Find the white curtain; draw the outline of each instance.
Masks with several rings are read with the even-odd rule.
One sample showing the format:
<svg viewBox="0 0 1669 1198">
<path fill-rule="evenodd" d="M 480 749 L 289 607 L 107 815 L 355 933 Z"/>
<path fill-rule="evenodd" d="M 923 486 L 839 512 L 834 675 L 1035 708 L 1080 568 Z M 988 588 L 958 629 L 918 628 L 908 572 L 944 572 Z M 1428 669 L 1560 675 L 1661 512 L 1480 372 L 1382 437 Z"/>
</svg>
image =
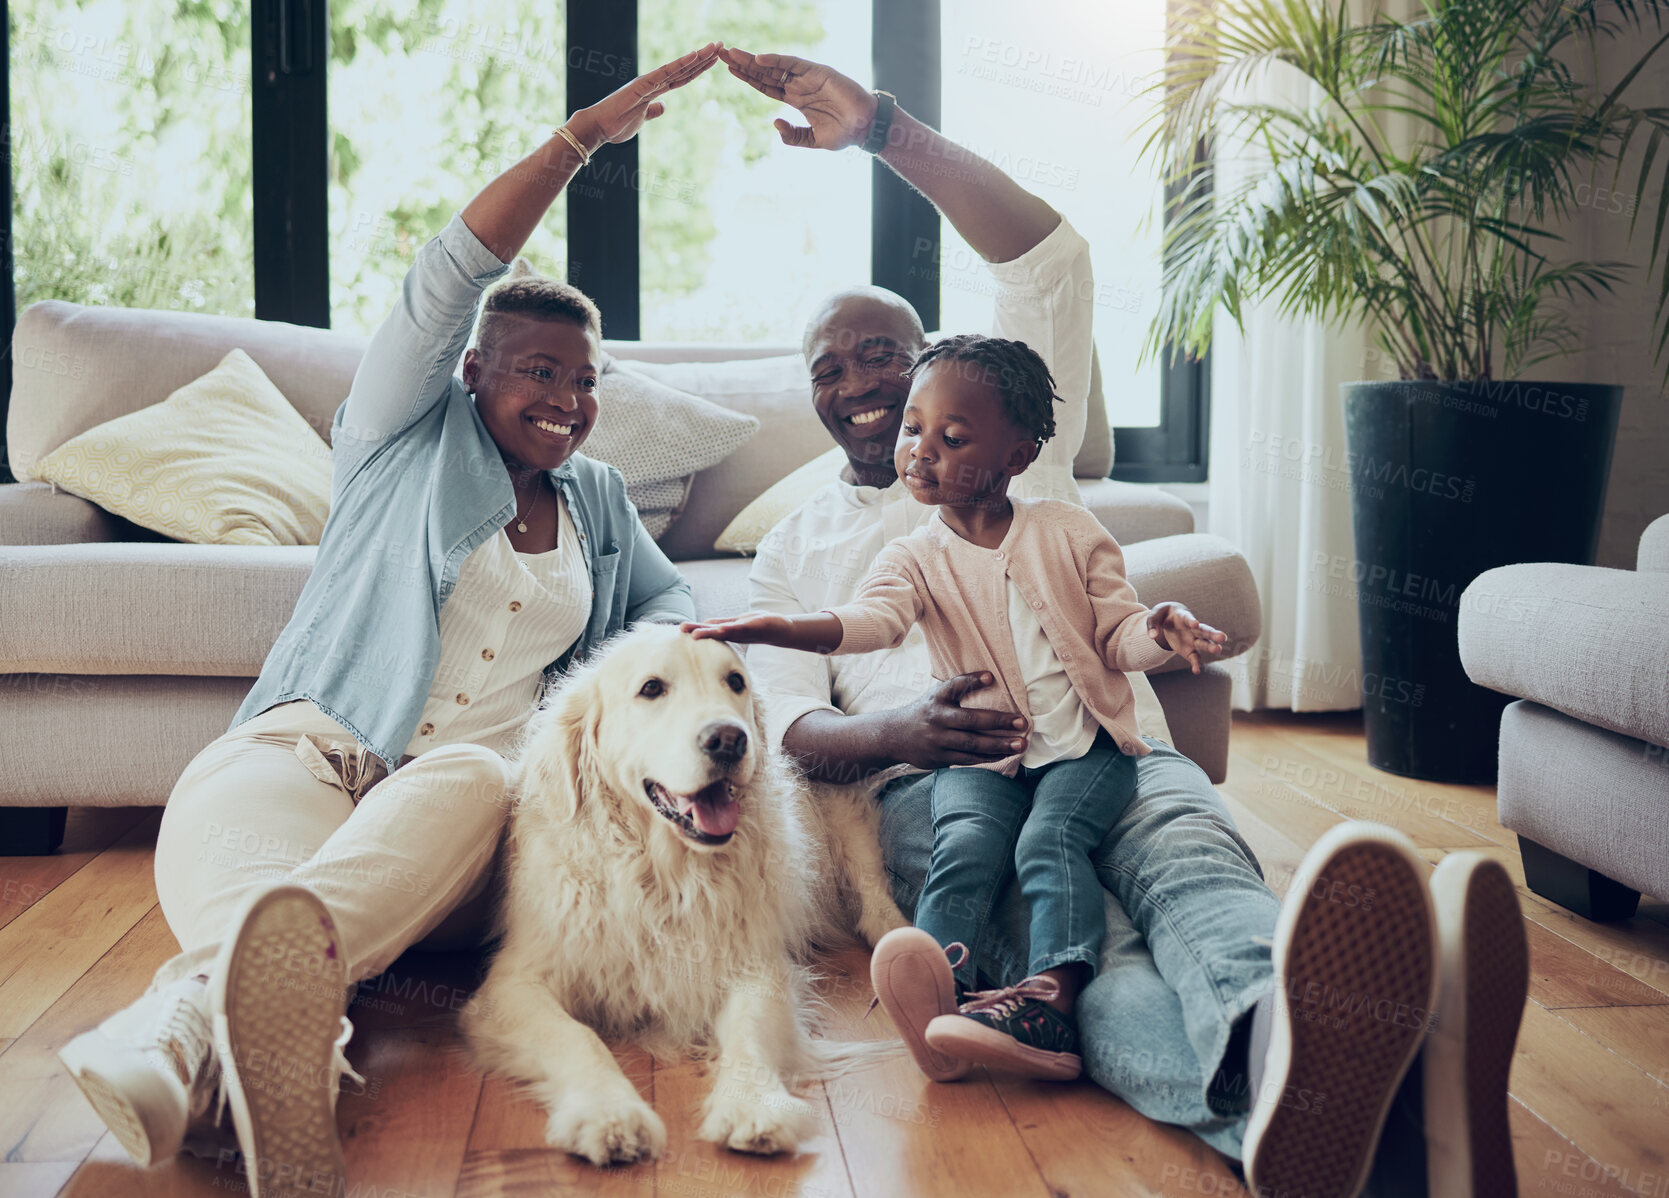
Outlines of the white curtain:
<svg viewBox="0 0 1669 1198">
<path fill-rule="evenodd" d="M 1225 663 L 1234 675 L 1233 705 L 1238 709 L 1287 708 L 1297 711 L 1343 710 L 1361 707 L 1361 666 L 1353 573 L 1350 479 L 1346 458 L 1341 382 L 1392 376 L 1368 351 L 1369 339 L 1359 328 L 1340 329 L 1279 317 L 1270 303 L 1246 311 L 1244 336 L 1220 313 L 1212 351 L 1211 418 L 1208 509 L 1209 531 L 1237 544 L 1251 566 L 1263 607 L 1262 636 L 1250 652 Z M 1246 85 L 1261 98 L 1315 103 L 1307 82 L 1286 67 L 1287 75 L 1268 72 Z M 1217 166 L 1224 193 L 1234 172 L 1256 169 L 1256 153 L 1219 142 Z"/>
</svg>

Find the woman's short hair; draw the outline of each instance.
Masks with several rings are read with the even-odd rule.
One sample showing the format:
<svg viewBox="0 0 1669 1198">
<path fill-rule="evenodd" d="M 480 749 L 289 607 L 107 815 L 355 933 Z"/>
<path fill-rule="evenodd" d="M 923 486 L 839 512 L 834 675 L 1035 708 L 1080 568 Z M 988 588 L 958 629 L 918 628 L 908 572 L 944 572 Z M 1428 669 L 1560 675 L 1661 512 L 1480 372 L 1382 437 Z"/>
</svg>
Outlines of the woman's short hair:
<svg viewBox="0 0 1669 1198">
<path fill-rule="evenodd" d="M 947 362 L 960 376 L 989 385 L 999 393 L 1006 418 L 1041 445 L 1053 437 L 1055 430 L 1053 403 L 1060 402 L 1052 375 L 1042 357 L 1024 342 L 989 336 L 969 334 L 942 338 L 923 351 L 907 374 L 912 379 L 920 375 L 931 362 Z"/>
<path fill-rule="evenodd" d="M 601 337 L 600 311 L 594 301 L 579 289 L 565 282 L 537 274 L 525 258 L 517 257 L 508 277 L 487 290 L 484 297 L 477 332 L 476 346 L 481 355 L 489 355 L 517 317 L 546 321 L 566 321 L 588 329 L 594 336 Z"/>
</svg>

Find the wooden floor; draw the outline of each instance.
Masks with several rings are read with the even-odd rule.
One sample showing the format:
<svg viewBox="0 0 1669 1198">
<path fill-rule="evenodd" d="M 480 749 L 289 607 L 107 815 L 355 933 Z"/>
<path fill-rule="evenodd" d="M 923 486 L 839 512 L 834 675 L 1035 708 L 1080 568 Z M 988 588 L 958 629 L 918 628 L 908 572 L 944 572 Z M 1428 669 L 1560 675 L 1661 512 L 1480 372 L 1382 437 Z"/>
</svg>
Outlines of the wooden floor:
<svg viewBox="0 0 1669 1198">
<path fill-rule="evenodd" d="M 668 1154 L 656 1165 L 597 1171 L 542 1146 L 540 1111 L 502 1083 L 478 1074 L 460 1049 L 454 1009 L 475 976 L 471 958 L 411 955 L 361 992 L 350 1056 L 367 1082 L 344 1091 L 339 1113 L 351 1180 L 346 1198 L 562 1193 L 789 1198 L 904 1196 L 1222 1195 L 1240 1192 L 1217 1156 L 1186 1133 L 1151 1123 L 1086 1081 L 1069 1087 L 1021 1084 L 979 1074 L 959 1085 L 932 1086 L 905 1061 L 819 1088 L 824 1132 L 794 1159 L 761 1161 L 721 1151 L 692 1138 L 705 1083 L 700 1066 L 622 1051 L 620 1059 L 669 1126 Z M 0 1195 L 215 1195 L 244 1189 L 235 1171 L 188 1158 L 146 1172 L 132 1167 L 60 1068 L 52 1050 L 136 995 L 175 946 L 157 906 L 151 873 L 156 811 L 74 812 L 64 851 L 50 858 L 0 858 Z M 1669 907 L 1649 900 L 1627 924 L 1594 925 L 1537 899 L 1520 887 L 1532 962 L 1531 994 L 1512 1079 L 1512 1114 L 1521 1194 L 1669 1196 Z M 1283 892 L 1305 849 L 1329 827 L 1351 817 L 1391 823 L 1408 833 L 1431 863 L 1460 847 L 1489 852 L 1522 881 L 1514 839 L 1497 824 L 1492 789 L 1415 783 L 1366 766 L 1359 717 L 1268 714 L 1236 718 L 1229 781 L 1222 789 L 1276 891 Z M 863 957 L 848 953 L 827 989 L 842 1037 L 890 1036 L 883 1012 L 861 1020 L 869 996 Z"/>
</svg>

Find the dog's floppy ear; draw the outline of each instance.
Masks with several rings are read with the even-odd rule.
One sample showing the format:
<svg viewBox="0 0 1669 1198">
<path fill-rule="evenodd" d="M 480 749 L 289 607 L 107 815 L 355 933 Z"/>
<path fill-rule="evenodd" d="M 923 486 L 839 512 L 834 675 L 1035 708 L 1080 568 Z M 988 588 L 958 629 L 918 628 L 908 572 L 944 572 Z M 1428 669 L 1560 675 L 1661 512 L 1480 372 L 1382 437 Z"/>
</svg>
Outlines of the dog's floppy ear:
<svg viewBox="0 0 1669 1198">
<path fill-rule="evenodd" d="M 546 700 L 530 721 L 525 758 L 524 796 L 548 804 L 556 818 L 572 820 L 578 816 L 583 796 L 582 778 L 596 778 L 597 708 L 590 676 L 570 680 Z"/>
</svg>

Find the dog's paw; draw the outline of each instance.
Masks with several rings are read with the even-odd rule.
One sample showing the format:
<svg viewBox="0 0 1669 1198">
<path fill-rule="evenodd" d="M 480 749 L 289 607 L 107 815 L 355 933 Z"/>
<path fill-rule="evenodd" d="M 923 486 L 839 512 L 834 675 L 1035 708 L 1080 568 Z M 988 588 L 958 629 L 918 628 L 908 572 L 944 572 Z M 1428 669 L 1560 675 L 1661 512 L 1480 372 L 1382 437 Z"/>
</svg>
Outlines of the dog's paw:
<svg viewBox="0 0 1669 1198">
<path fill-rule="evenodd" d="M 801 1143 L 815 1134 L 819 1124 L 814 1109 L 809 1103 L 791 1094 L 780 1091 L 775 1093 L 725 1097 L 716 1094 L 710 1099 L 706 1116 L 697 1134 L 699 1138 L 723 1145 L 736 1151 L 765 1155 L 795 1151 Z"/>
<path fill-rule="evenodd" d="M 565 1105 L 552 1111 L 547 1126 L 546 1139 L 551 1145 L 582 1157 L 599 1166 L 653 1159 L 661 1154 L 667 1144 L 664 1124 L 651 1108 L 634 1095 L 630 1098 L 588 1097 L 584 1104 Z"/>
</svg>

